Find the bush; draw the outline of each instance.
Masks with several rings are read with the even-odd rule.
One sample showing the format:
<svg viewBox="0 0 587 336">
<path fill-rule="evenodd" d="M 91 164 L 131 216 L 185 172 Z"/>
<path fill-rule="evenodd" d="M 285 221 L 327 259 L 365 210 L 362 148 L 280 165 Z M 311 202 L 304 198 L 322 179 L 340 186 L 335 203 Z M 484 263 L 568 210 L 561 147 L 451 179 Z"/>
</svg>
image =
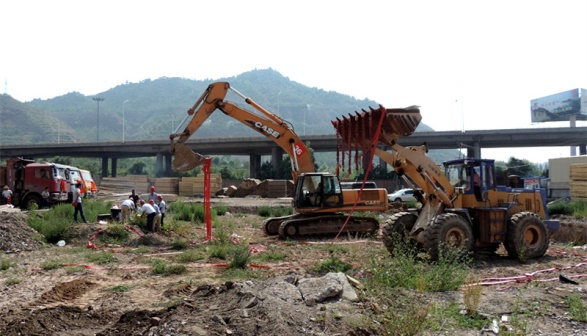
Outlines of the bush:
<svg viewBox="0 0 587 336">
<path fill-rule="evenodd" d="M 28 218 L 28 225 L 44 236 L 46 242 L 54 244 L 61 240 L 68 240 L 71 238 L 73 225 L 72 218 L 73 207 L 68 204 L 60 204 L 48 211 L 41 214 L 34 210 L 30 210 Z"/>
<path fill-rule="evenodd" d="M 574 200 L 569 202 L 561 201 L 555 202 L 548 205 L 548 210 L 550 215 L 561 215 L 572 216 L 576 218 L 582 218 L 587 217 L 587 201 L 581 200 Z"/>
<path fill-rule="evenodd" d="M 99 240 L 103 243 L 110 244 L 121 244 L 119 245 L 125 244 L 129 238 L 130 234 L 123 225 L 115 224 L 113 225 L 109 225 L 105 231 L 99 236 Z"/>
</svg>

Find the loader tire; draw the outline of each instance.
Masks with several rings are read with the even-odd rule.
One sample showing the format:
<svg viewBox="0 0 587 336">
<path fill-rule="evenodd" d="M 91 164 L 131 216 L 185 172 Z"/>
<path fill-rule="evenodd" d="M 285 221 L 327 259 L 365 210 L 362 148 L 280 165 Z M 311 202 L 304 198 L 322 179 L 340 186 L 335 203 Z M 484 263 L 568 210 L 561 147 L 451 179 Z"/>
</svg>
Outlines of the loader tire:
<svg viewBox="0 0 587 336">
<path fill-rule="evenodd" d="M 382 230 L 382 240 L 389 253 L 393 255 L 400 251 L 394 251 L 404 245 L 408 248 L 417 246 L 415 240 L 408 236 L 414 226 L 417 219 L 417 216 L 409 212 L 401 212 L 393 215 L 387 219 Z"/>
<path fill-rule="evenodd" d="M 511 258 L 516 258 L 521 260 L 537 258 L 543 256 L 548 248 L 549 244 L 549 240 L 547 227 L 539 216 L 530 212 L 520 212 L 511 217 L 508 222 L 506 238 L 504 246 Z"/>
<path fill-rule="evenodd" d="M 472 250 L 474 242 L 473 230 L 467 221 L 462 217 L 456 214 L 450 213 L 445 214 L 441 214 L 431 219 L 430 223 L 424 233 L 424 249 L 429 253 L 431 260 L 438 260 L 441 251 L 449 249 L 457 249 L 463 252 L 468 252 Z"/>
</svg>

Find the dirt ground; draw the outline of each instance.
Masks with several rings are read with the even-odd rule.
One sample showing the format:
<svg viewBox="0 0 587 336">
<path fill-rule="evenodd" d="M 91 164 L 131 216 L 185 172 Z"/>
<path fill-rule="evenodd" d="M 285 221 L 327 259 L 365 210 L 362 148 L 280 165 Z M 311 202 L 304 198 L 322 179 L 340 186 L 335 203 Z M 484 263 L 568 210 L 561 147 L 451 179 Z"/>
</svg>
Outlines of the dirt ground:
<svg viewBox="0 0 587 336">
<path fill-rule="evenodd" d="M 164 276 L 153 274 L 151 261 L 157 258 L 178 264 L 176 257 L 185 252 L 171 249 L 171 237 L 158 233 L 142 236 L 136 232 L 131 232 L 134 243 L 129 246 L 111 246 L 96 244 L 97 249 L 87 249 L 88 241 L 106 225 L 94 223 L 77 227 L 79 237 L 62 247 L 37 243 L 35 232 L 26 225 L 26 216 L 18 212 L 0 212 L 0 259 L 10 261 L 13 265 L 0 272 L 0 335 L 368 335 L 373 333 L 354 322 L 387 308 L 374 306 L 362 299 L 360 288 L 353 289 L 360 297 L 356 300 L 343 299 L 338 295 L 311 303 L 302 293 L 303 280 L 327 281 L 311 271 L 312 266 L 328 258 L 331 244 L 347 247 L 346 261 L 355 267 L 352 277 L 361 282 L 368 261 L 358 260 L 366 250 L 387 254 L 379 238 L 366 239 L 345 237 L 333 242 L 332 239 L 299 241 L 294 244 L 263 236 L 259 227 L 263 219 L 256 214 L 259 205 L 290 206 L 290 199 L 213 199 L 213 204 L 221 203 L 227 206 L 229 213 L 217 219 L 236 229 L 232 238 L 247 241 L 255 257 L 270 251 L 283 251 L 288 254 L 284 260 L 269 261 L 258 258 L 246 268 L 248 279 L 233 280 L 223 260 L 210 259 L 184 263 L 187 273 Z M 462 328 L 449 323 L 437 330 L 424 330 L 424 335 L 494 335 L 492 324 L 499 326 L 500 334 L 535 335 L 587 335 L 587 323 L 573 320 L 566 298 L 576 292 L 587 307 L 587 246 L 574 247 L 553 240 L 547 254 L 540 259 L 523 262 L 492 254 L 476 254 L 473 274 L 483 286 L 478 312 L 487 318 L 487 325 L 480 329 Z M 416 295 L 431 303 L 463 302 L 463 291 L 435 293 L 421 292 Z M 108 253 L 114 256 L 116 262 L 103 264 L 88 261 L 87 254 Z M 587 224 L 587 219 L 563 218 L 565 225 L 583 229 Z M 200 229 L 191 241 L 193 247 L 204 246 L 204 231 Z M 561 274 L 579 284 L 560 282 Z M 46 267 L 50 262 L 58 262 L 57 267 Z M 514 321 L 524 321 L 524 326 L 514 325 Z"/>
</svg>

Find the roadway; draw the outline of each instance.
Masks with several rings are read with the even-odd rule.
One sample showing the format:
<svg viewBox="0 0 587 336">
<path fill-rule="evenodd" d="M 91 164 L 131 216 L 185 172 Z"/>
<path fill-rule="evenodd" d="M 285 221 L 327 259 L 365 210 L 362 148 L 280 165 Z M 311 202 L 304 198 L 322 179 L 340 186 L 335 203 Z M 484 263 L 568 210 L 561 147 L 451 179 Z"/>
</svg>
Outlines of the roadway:
<svg viewBox="0 0 587 336">
<path fill-rule="evenodd" d="M 545 128 L 462 131 L 435 131 L 415 132 L 412 136 L 400 138 L 400 143 L 404 146 L 420 145 L 426 143 L 430 149 L 447 149 L 468 148 L 468 157 L 480 157 L 481 149 L 486 148 L 560 147 L 579 146 L 579 155 L 587 154 L 587 127 L 563 127 L 561 128 Z M 112 158 L 112 172 L 116 177 L 116 159 L 123 158 L 157 156 L 159 166 L 165 156 L 165 170 L 169 170 L 170 162 L 169 147 L 170 143 L 168 139 L 115 142 L 57 143 L 38 144 L 0 145 L 0 159 L 15 157 L 39 158 L 57 156 L 80 157 L 98 157 L 103 159 L 103 170 L 107 171 L 107 160 Z M 265 137 L 241 137 L 199 138 L 195 136 L 185 143 L 195 151 L 205 156 L 216 155 L 248 155 L 257 162 L 262 155 L 272 155 L 282 153 L 273 141 Z M 337 149 L 337 140 L 335 135 L 303 135 L 299 137 L 317 152 L 331 152 Z"/>
</svg>

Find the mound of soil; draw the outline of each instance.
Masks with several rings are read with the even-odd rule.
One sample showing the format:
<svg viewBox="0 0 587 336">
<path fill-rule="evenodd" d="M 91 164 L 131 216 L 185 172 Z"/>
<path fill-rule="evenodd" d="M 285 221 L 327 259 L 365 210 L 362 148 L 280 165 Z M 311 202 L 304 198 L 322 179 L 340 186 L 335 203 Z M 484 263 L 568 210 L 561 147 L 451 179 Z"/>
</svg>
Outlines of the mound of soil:
<svg viewBox="0 0 587 336">
<path fill-rule="evenodd" d="M 38 233 L 27 224 L 27 215 L 22 213 L 19 211 L 12 211 L 8 212 L 2 211 L 0 214 L 0 250 L 6 253 L 13 253 L 23 251 L 34 251 L 39 249 L 43 244 L 37 239 Z"/>
</svg>

